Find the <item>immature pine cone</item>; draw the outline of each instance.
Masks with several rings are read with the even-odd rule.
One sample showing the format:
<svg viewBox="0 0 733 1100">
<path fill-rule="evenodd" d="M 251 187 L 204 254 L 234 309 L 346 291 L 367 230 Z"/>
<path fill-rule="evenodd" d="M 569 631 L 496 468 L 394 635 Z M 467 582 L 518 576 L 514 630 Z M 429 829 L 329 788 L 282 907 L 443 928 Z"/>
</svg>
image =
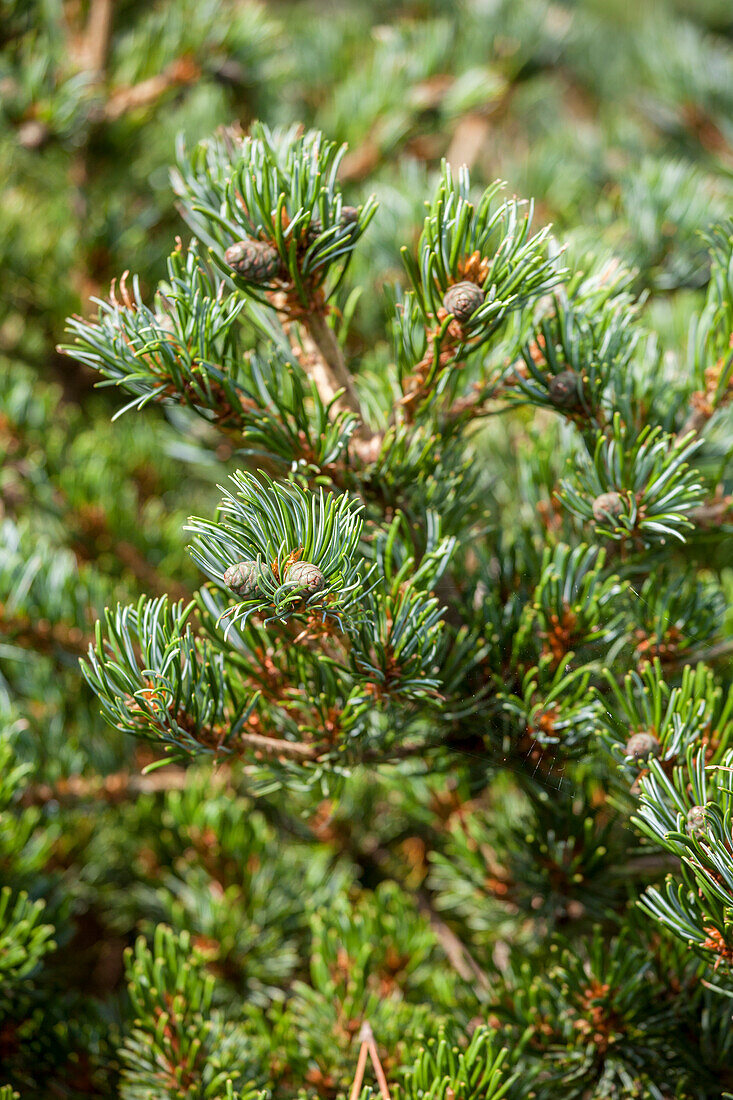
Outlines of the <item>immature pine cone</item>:
<svg viewBox="0 0 733 1100">
<path fill-rule="evenodd" d="M 340 224 L 343 227 L 355 224 L 358 220 L 358 209 L 349 205 L 343 205 L 341 209 Z"/>
<path fill-rule="evenodd" d="M 609 491 L 598 496 L 594 501 L 592 507 L 593 518 L 599 523 L 606 521 L 610 518 L 617 519 L 625 510 L 626 505 L 621 495 L 615 491 Z"/>
<path fill-rule="evenodd" d="M 659 741 L 653 734 L 646 732 L 638 732 L 630 737 L 626 744 L 626 755 L 632 757 L 635 762 L 639 762 L 646 761 L 649 756 L 659 757 L 661 753 L 661 746 Z"/>
<path fill-rule="evenodd" d="M 693 805 L 688 812 L 686 818 L 686 830 L 689 836 L 694 837 L 699 839 L 705 836 L 707 832 L 707 816 L 705 806 Z"/>
<path fill-rule="evenodd" d="M 554 405 L 561 408 L 567 408 L 577 405 L 579 401 L 579 376 L 575 371 L 567 369 L 551 378 L 548 384 L 549 397 Z"/>
<path fill-rule="evenodd" d="M 446 310 L 461 324 L 466 323 L 485 301 L 485 294 L 477 284 L 469 281 L 463 281 L 450 286 L 443 297 L 443 304 Z"/>
<path fill-rule="evenodd" d="M 326 583 L 323 573 L 314 564 L 304 561 L 296 561 L 287 569 L 286 581 L 305 589 L 307 593 L 315 593 L 323 589 Z"/>
<path fill-rule="evenodd" d="M 259 571 L 257 562 L 245 560 L 232 565 L 224 572 L 224 583 L 242 598 L 250 598 L 257 594 Z"/>
<path fill-rule="evenodd" d="M 279 272 L 281 267 L 279 254 L 273 246 L 267 243 L 250 239 L 245 239 L 231 245 L 226 251 L 224 257 L 227 264 L 238 274 L 252 283 L 265 283 L 271 281 Z"/>
<path fill-rule="evenodd" d="M 358 209 L 352 206 L 345 205 L 341 207 L 340 227 L 345 228 L 351 226 L 355 226 L 358 220 Z M 307 233 L 308 244 L 313 243 L 323 232 L 323 225 L 321 220 L 318 216 L 314 216 L 311 220 Z"/>
</svg>

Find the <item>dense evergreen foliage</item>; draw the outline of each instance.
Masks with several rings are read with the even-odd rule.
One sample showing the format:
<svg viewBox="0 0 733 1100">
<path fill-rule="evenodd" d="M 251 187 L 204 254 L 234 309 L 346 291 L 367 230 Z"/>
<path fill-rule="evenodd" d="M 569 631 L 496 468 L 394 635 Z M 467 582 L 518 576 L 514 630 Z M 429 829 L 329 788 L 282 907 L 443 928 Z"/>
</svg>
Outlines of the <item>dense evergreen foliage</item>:
<svg viewBox="0 0 733 1100">
<path fill-rule="evenodd" d="M 733 537 L 733 19 L 727 0 L 512 0 L 255 3 L 240 0 L 7 2 L 1 11 L 0 454 L 0 1100 L 120 1096 L 124 1100 L 398 1097 L 402 1100 L 709 1099 L 733 1092 L 733 713 L 730 604 Z"/>
</svg>

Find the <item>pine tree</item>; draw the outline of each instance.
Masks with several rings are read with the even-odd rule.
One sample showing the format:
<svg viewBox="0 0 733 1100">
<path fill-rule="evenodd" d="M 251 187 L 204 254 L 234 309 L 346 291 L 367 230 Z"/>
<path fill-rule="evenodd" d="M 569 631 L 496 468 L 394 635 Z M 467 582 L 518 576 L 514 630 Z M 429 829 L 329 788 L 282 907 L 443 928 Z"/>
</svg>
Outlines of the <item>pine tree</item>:
<svg viewBox="0 0 733 1100">
<path fill-rule="evenodd" d="M 267 119 L 179 142 L 172 182 L 180 235 L 163 265 L 161 239 L 172 224 L 172 203 L 141 181 L 87 177 L 92 226 L 76 224 L 77 280 L 59 281 L 67 253 L 47 234 L 49 276 L 23 305 L 23 250 L 6 267 L 2 417 L 0 845 L 0 1094 L 142 1098 L 391 1097 L 466 1100 L 572 1097 L 714 1098 L 733 1088 L 730 1018 L 733 987 L 733 727 L 729 626 L 733 364 L 733 227 L 728 212 L 726 13 L 709 4 L 709 27 L 649 11 L 633 26 L 589 3 L 580 14 L 533 2 L 465 7 L 457 21 L 441 3 L 395 14 L 355 4 L 316 35 L 310 12 L 279 8 L 280 27 L 255 6 L 136 10 L 131 36 L 109 32 L 104 66 L 34 68 L 35 37 L 68 25 L 61 10 L 11 11 L 6 58 L 13 77 L 9 134 L 43 170 L 69 141 L 86 163 L 121 170 L 115 125 L 126 118 L 142 151 L 173 89 L 197 95 L 187 64 L 217 87 L 240 88 Z M 83 306 L 95 220 L 137 192 L 157 231 L 122 245 L 117 278 Z M 540 211 L 484 176 L 489 119 L 505 110 L 538 138 L 533 162 L 503 174 L 541 196 Z M 564 73 L 611 113 L 589 153 L 546 95 Z M 667 146 L 648 150 L 619 90 L 630 75 Z M 74 311 L 52 372 L 66 392 L 38 378 L 59 311 Z M 600 149 L 594 186 L 607 194 L 595 215 L 574 173 Z M 205 113 L 208 126 L 232 115 L 226 97 Z M 289 68 L 287 43 L 307 45 L 299 71 Z M 89 41 L 103 5 L 92 4 L 82 23 Z M 21 159 L 15 195 L 31 185 Z M 617 169 L 612 134 L 630 159 Z M 156 71 L 164 83 L 138 101 Z M 325 107 L 317 80 L 334 86 Z"/>
</svg>

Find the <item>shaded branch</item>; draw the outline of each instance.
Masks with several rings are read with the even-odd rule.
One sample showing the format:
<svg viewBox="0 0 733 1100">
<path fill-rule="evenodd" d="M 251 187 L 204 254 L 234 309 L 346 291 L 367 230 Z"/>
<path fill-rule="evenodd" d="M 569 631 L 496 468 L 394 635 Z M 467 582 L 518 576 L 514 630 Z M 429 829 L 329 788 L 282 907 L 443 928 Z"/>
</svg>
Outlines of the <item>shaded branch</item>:
<svg viewBox="0 0 733 1100">
<path fill-rule="evenodd" d="M 733 495 L 721 495 L 712 498 L 690 512 L 689 517 L 696 527 L 708 528 L 721 526 L 727 518 L 733 518 Z"/>
<path fill-rule="evenodd" d="M 442 919 L 434 908 L 430 892 L 424 887 L 417 890 L 417 902 L 419 910 L 428 920 L 450 964 L 461 979 L 476 982 L 484 991 L 490 988 L 489 979 L 459 938 Z M 377 844 L 367 850 L 356 840 L 347 822 L 340 820 L 329 839 L 337 844 L 355 863 L 371 873 L 379 881 L 392 880 L 404 886 L 395 870 L 390 853 L 384 848 Z M 324 838 L 315 831 L 317 839 Z"/>
<path fill-rule="evenodd" d="M 80 53 L 83 67 L 95 74 L 101 79 L 103 75 L 106 63 L 112 26 L 112 18 L 113 4 L 112 0 L 91 0 L 87 24 L 82 41 Z"/>
<path fill-rule="evenodd" d="M 86 636 L 80 627 L 59 622 L 52 623 L 45 619 L 34 620 L 28 615 L 11 615 L 6 617 L 4 607 L 0 603 L 0 637 L 7 638 L 10 642 L 23 648 L 47 655 L 59 649 L 71 654 L 80 656 L 85 655 L 92 640 L 91 635 Z"/>
<path fill-rule="evenodd" d="M 321 750 L 315 745 L 298 742 L 292 742 L 281 739 L 277 739 L 255 733 L 243 732 L 237 736 L 238 743 L 262 752 L 269 756 L 275 756 L 304 761 L 314 761 L 318 759 Z"/>
<path fill-rule="evenodd" d="M 71 803 L 88 800 L 116 803 L 141 795 L 184 789 L 186 782 L 186 770 L 174 766 L 158 770 L 149 775 L 131 774 L 124 770 L 104 776 L 87 777 L 82 775 L 74 775 L 60 779 L 52 784 L 32 784 L 24 791 L 20 799 L 20 805 L 24 807 L 44 805 L 49 802 Z M 217 777 L 215 772 L 213 778 L 215 782 Z"/>
<path fill-rule="evenodd" d="M 476 962 L 468 950 L 459 938 L 434 909 L 431 898 L 427 891 L 421 889 L 417 896 L 418 906 L 420 910 L 427 918 L 436 935 L 445 954 L 456 973 L 465 981 L 475 980 L 482 990 L 488 991 L 490 987 L 489 978 Z"/>
<path fill-rule="evenodd" d="M 200 69 L 192 59 L 183 57 L 176 60 L 160 73 L 135 85 L 115 89 L 110 95 L 104 109 L 104 118 L 108 121 L 115 121 L 130 111 L 153 105 L 169 89 L 194 83 L 201 77 Z"/>
</svg>

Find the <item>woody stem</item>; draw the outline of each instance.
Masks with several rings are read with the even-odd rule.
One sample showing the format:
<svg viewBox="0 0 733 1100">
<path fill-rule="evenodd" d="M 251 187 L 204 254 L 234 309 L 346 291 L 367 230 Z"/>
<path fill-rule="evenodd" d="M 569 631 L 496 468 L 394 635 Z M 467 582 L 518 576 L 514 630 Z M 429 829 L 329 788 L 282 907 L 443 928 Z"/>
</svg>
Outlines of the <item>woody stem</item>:
<svg viewBox="0 0 733 1100">
<path fill-rule="evenodd" d="M 343 353 L 332 328 L 328 324 L 324 310 L 316 308 L 306 314 L 304 318 L 304 323 L 317 352 L 320 362 L 313 362 L 313 372 L 318 385 L 320 379 L 319 391 L 330 391 L 331 398 L 338 389 L 343 389 L 344 393 L 341 399 L 343 404 L 363 420 L 363 416 L 359 399 L 352 377 L 347 367 Z"/>
</svg>

